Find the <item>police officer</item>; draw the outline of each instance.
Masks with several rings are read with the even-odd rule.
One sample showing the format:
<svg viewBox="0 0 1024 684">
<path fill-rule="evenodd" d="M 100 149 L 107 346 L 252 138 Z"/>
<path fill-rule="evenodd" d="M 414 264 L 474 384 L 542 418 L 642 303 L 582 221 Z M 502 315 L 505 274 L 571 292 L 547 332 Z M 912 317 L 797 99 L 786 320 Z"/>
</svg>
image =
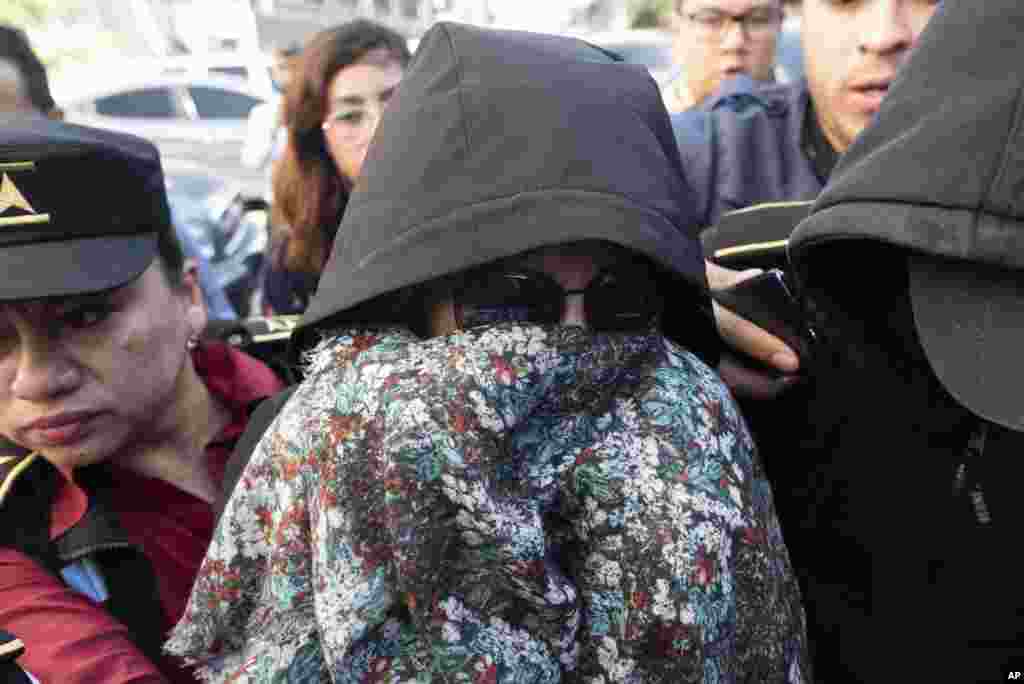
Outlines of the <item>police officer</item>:
<svg viewBox="0 0 1024 684">
<path fill-rule="evenodd" d="M 194 264 L 183 257 L 171 223 L 159 157 L 151 143 L 131 136 L 52 121 L 43 117 L 0 119 L 0 625 L 25 642 L 21 666 L 44 682 L 194 682 L 191 671 L 161 655 L 162 640 L 181 612 L 213 530 L 216 508 L 225 494 L 220 480 L 232 445 L 245 426 L 250 404 L 279 390 L 282 384 L 267 366 L 225 344 L 202 340 L 207 318 Z"/>
</svg>

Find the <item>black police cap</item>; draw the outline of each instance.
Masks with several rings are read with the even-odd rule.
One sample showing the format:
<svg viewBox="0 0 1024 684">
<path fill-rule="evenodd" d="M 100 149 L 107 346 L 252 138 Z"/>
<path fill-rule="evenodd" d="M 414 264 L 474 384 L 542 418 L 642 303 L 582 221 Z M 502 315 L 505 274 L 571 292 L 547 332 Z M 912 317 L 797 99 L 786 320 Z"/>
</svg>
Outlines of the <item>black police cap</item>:
<svg viewBox="0 0 1024 684">
<path fill-rule="evenodd" d="M 159 155 L 155 147 L 143 139 L 119 133 L 54 121 L 43 117 L 19 117 L 0 120 L 0 274 L 0 302 L 96 292 L 123 285 L 141 274 L 157 255 L 157 238 L 161 231 L 173 231 Z"/>
<path fill-rule="evenodd" d="M 809 201 L 788 201 L 757 204 L 723 214 L 717 223 L 702 232 L 701 239 L 706 256 L 717 264 L 734 269 L 759 268 L 788 268 L 787 248 L 790 235 L 799 223 L 809 215 L 813 203 Z"/>
</svg>

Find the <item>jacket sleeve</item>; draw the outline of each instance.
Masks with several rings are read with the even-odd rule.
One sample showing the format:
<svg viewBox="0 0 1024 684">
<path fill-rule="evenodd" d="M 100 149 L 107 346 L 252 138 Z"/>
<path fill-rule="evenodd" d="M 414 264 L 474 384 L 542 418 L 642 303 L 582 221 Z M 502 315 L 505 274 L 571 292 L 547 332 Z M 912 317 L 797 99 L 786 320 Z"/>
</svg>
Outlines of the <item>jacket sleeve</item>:
<svg viewBox="0 0 1024 684">
<path fill-rule="evenodd" d="M 87 598 L 68 587 L 30 558 L 12 549 L 0 548 L 0 627 L 17 635 L 25 643 L 25 653 L 17 662 L 43 684 L 156 684 L 168 681 L 132 643 L 127 628 Z"/>
</svg>

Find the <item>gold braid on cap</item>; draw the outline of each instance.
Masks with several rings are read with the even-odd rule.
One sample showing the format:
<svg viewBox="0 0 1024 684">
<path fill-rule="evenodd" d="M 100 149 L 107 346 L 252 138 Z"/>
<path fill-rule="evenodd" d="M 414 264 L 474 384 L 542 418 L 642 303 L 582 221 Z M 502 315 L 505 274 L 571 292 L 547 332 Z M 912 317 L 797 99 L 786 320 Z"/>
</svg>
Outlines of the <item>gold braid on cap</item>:
<svg viewBox="0 0 1024 684">
<path fill-rule="evenodd" d="M 6 497 L 12 488 L 17 478 L 31 466 L 38 456 L 38 452 L 33 452 L 26 454 L 0 456 L 0 468 L 6 468 L 7 465 L 14 462 L 14 464 L 0 482 L 0 505 L 2 505 Z"/>
<path fill-rule="evenodd" d="M 13 207 L 29 213 L 15 216 L 0 216 L 0 227 L 16 225 L 47 223 L 50 221 L 50 214 L 46 213 L 41 214 L 36 211 L 13 182 L 7 172 L 35 171 L 35 162 L 5 162 L 0 164 L 0 215 Z"/>
</svg>

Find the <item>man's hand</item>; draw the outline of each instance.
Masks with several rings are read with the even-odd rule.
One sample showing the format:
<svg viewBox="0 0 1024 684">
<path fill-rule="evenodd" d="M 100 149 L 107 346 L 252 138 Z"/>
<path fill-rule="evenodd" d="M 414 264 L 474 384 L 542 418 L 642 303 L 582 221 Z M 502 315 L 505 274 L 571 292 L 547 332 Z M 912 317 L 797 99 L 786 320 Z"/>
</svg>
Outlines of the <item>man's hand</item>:
<svg viewBox="0 0 1024 684">
<path fill-rule="evenodd" d="M 799 360 L 795 352 L 781 340 L 722 306 L 714 302 L 714 313 L 718 329 L 727 346 L 745 356 L 756 360 L 785 374 L 778 377 L 753 369 L 739 360 L 739 356 L 723 353 L 718 369 L 720 376 L 737 395 L 753 398 L 770 398 L 776 396 L 800 379 L 795 373 L 799 370 Z M 710 289 L 724 289 L 762 273 L 760 269 L 734 271 L 706 261 L 706 268 Z"/>
</svg>

